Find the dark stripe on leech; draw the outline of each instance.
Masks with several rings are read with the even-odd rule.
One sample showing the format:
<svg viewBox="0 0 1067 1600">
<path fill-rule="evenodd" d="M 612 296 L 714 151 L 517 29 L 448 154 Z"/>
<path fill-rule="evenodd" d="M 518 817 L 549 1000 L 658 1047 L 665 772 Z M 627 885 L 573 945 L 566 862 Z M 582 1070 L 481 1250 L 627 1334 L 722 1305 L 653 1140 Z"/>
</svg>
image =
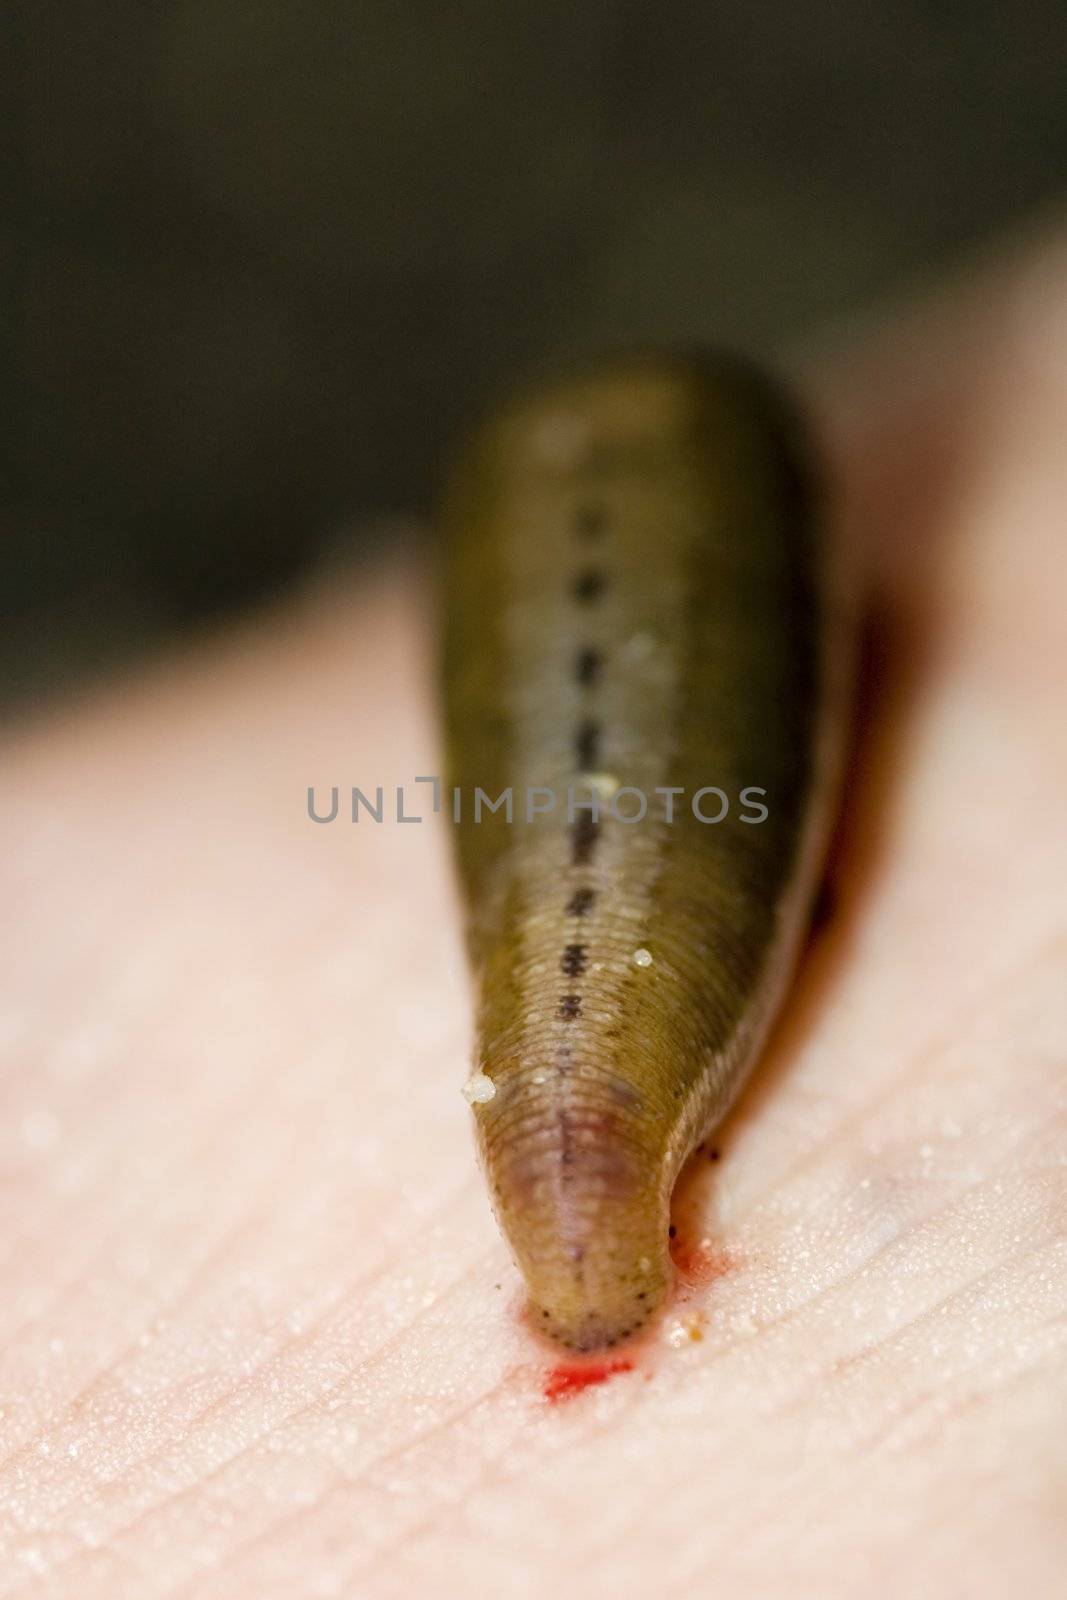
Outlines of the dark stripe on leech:
<svg viewBox="0 0 1067 1600">
<path fill-rule="evenodd" d="M 580 887 L 573 893 L 566 907 L 567 914 L 576 917 L 581 917 L 587 914 L 591 907 L 595 898 L 594 890 L 587 887 Z"/>
<path fill-rule="evenodd" d="M 571 826 L 572 865 L 589 863 L 599 835 L 599 822 L 590 811 L 582 810 Z M 587 716 L 577 726 L 574 737 L 575 756 L 580 770 L 590 770 L 598 765 L 601 732 L 600 723 Z M 607 583 L 606 575 L 595 567 L 578 571 L 573 580 L 572 591 L 574 599 L 581 604 L 593 604 L 603 594 Z M 580 687 L 593 688 L 604 663 L 599 650 L 587 646 L 579 649 L 575 658 L 574 675 Z M 593 504 L 578 506 L 575 517 L 575 530 L 580 537 L 591 538 L 602 535 L 606 531 L 607 517 L 603 507 Z M 561 972 L 572 978 L 580 978 L 587 966 L 587 945 L 573 943 L 566 946 L 560 960 Z M 581 918 L 588 912 L 594 900 L 593 890 L 581 887 L 573 893 L 567 905 L 567 914 Z M 561 1020 L 573 1022 L 581 1015 L 581 996 L 570 992 L 559 1000 L 558 1014 Z"/>
<path fill-rule="evenodd" d="M 579 769 L 583 771 L 593 770 L 597 767 L 599 758 L 600 726 L 594 719 L 585 719 L 577 728 L 575 736 L 575 753 Z"/>
<path fill-rule="evenodd" d="M 580 1016 L 581 1008 L 581 1000 L 578 994 L 567 994 L 562 997 L 559 1003 L 558 1014 L 561 1020 L 568 1021 L 574 1021 Z"/>
<path fill-rule="evenodd" d="M 599 651 L 587 648 L 579 651 L 575 664 L 575 677 L 579 685 L 586 687 L 594 686 L 603 664 L 603 658 Z"/>
<path fill-rule="evenodd" d="M 560 963 L 561 969 L 566 976 L 577 977 L 584 973 L 587 963 L 587 946 L 580 944 L 568 944 L 565 949 Z"/>
<path fill-rule="evenodd" d="M 603 506 L 591 505 L 579 506 L 576 516 L 576 526 L 578 534 L 584 537 L 594 537 L 602 534 L 605 530 L 607 522 L 607 514 Z"/>
<path fill-rule="evenodd" d="M 602 572 L 595 569 L 586 569 L 576 575 L 573 586 L 573 593 L 576 600 L 584 604 L 590 604 L 599 598 L 606 587 L 606 577 Z"/>
<path fill-rule="evenodd" d="M 572 865 L 584 865 L 589 862 L 599 835 L 600 824 L 593 816 L 590 810 L 582 810 L 576 818 L 571 828 L 572 846 Z"/>
</svg>

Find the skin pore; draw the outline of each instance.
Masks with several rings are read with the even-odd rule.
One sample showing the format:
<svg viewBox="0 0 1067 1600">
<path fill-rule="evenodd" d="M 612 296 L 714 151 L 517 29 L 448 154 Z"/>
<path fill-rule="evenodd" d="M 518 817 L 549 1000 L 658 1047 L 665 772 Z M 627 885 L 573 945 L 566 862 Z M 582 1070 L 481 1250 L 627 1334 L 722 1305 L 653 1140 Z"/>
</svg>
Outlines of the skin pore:
<svg viewBox="0 0 1067 1600">
<path fill-rule="evenodd" d="M 521 1286 L 491 1219 L 460 1088 L 468 1072 L 469 998 L 444 829 L 347 822 L 344 791 L 437 770 L 429 580 L 409 561 L 330 585 L 7 732 L 0 814 L 3 962 L 0 1187 L 0 1596 L 217 1600 L 435 1595 L 820 1595 L 1052 1596 L 1064 1567 L 1064 1117 L 1067 933 L 1065 526 L 1067 510 L 1067 249 L 1054 240 L 896 316 L 802 374 L 843 487 L 843 524 L 868 577 L 860 730 L 821 924 L 758 1074 L 676 1202 L 683 1296 L 621 1367 L 590 1386 L 562 1375 L 520 1319 Z M 340 784 L 343 810 L 331 827 L 308 821 L 305 790 Z"/>
</svg>

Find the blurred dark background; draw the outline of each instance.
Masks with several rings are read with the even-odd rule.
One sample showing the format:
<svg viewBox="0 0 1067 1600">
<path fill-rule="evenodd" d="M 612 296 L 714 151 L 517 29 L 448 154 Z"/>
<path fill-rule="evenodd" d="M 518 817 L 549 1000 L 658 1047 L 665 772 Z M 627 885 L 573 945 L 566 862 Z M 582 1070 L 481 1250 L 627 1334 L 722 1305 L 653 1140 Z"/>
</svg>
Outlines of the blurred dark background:
<svg viewBox="0 0 1067 1600">
<path fill-rule="evenodd" d="M 294 580 L 341 528 L 428 508 L 443 449 L 460 421 L 515 370 L 576 348 L 656 336 L 711 337 L 761 353 L 836 320 L 1061 194 L 1067 146 L 1062 0 L 1017 5 L 811 0 L 650 5 L 633 0 L 167 0 L 45 0 L 5 6 L 2 75 L 7 89 L 5 423 L 11 463 L 3 493 L 0 694 L 24 701 Z"/>
</svg>

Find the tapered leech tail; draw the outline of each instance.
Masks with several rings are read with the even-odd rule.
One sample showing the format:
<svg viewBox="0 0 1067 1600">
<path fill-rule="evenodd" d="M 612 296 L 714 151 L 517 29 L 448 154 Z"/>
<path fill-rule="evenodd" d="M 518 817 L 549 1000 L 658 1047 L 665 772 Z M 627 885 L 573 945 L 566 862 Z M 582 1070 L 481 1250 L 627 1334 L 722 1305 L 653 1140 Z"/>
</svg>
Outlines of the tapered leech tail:
<svg viewBox="0 0 1067 1600">
<path fill-rule="evenodd" d="M 644 1324 L 670 1286 L 669 1195 L 684 1158 L 720 1119 L 760 1049 L 795 962 L 819 872 L 840 717 L 827 710 L 828 608 L 806 460 L 792 414 L 763 380 L 734 362 L 654 356 L 605 364 L 518 397 L 471 439 L 446 503 L 445 682 L 450 782 L 464 790 L 514 791 L 515 820 L 500 810 L 454 828 L 478 993 L 477 1041 L 476 1133 L 498 1218 L 524 1277 L 535 1322 L 560 1343 L 581 1352 L 612 1346 Z M 526 819 L 522 797 L 533 788 L 551 791 L 556 803 Z M 755 824 L 740 797 L 757 788 L 768 814 Z M 694 808 L 693 797 L 713 785 L 729 798 L 721 821 L 717 796 Z"/>
</svg>

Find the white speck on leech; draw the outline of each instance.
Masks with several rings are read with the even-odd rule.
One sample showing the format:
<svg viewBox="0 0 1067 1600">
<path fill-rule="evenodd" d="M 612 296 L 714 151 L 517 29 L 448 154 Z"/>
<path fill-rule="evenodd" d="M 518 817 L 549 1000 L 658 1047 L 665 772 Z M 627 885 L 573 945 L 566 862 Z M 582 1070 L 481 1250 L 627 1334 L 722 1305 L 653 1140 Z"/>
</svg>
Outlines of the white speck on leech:
<svg viewBox="0 0 1067 1600">
<path fill-rule="evenodd" d="M 476 1072 L 463 1084 L 462 1092 L 465 1099 L 471 1105 L 488 1103 L 495 1096 L 496 1087 L 492 1080 L 485 1074 L 481 1072 Z"/>
<path fill-rule="evenodd" d="M 653 963 L 653 958 L 651 954 L 647 949 L 642 947 L 636 950 L 633 954 L 632 960 L 635 965 L 642 968 L 649 968 Z"/>
<path fill-rule="evenodd" d="M 647 659 L 655 648 L 656 640 L 653 634 L 647 631 L 639 631 L 629 638 L 623 648 L 623 657 L 631 662 L 637 662 Z"/>
</svg>

